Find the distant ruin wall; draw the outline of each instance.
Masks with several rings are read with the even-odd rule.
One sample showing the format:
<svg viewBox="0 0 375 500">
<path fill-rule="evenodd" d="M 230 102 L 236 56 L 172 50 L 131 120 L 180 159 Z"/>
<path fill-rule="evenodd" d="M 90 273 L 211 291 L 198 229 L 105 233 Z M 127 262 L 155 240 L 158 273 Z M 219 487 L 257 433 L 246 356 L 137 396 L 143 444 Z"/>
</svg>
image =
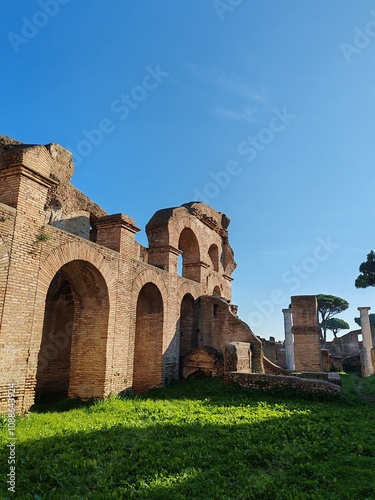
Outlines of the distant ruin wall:
<svg viewBox="0 0 375 500">
<path fill-rule="evenodd" d="M 359 342 L 358 335 L 361 334 L 361 330 L 359 329 L 350 332 L 337 338 L 330 342 L 327 342 L 326 345 L 329 350 L 331 355 L 337 356 L 341 356 L 343 358 L 350 356 L 354 356 L 358 354 L 361 348 L 361 343 Z"/>
</svg>

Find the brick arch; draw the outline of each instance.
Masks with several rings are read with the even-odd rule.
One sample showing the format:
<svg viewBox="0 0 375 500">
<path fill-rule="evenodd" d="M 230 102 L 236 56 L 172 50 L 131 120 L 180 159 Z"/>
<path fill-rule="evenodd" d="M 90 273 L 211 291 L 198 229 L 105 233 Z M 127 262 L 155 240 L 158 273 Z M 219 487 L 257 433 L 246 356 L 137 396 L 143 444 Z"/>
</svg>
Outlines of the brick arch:
<svg viewBox="0 0 375 500">
<path fill-rule="evenodd" d="M 38 295 L 42 294 L 46 294 L 52 280 L 61 267 L 70 262 L 77 260 L 86 261 L 96 268 L 103 277 L 106 283 L 110 301 L 116 290 L 116 277 L 114 272 L 105 261 L 104 256 L 92 245 L 85 243 L 73 241 L 60 246 L 52 251 L 41 264 L 38 282 Z"/>
<path fill-rule="evenodd" d="M 203 224 L 200 220 L 193 216 L 189 215 L 182 215 L 182 216 L 171 219 L 168 226 L 169 238 L 170 245 L 177 248 L 180 235 L 184 228 L 188 228 L 192 230 L 198 240 L 200 251 L 200 258 L 204 261 L 209 260 L 208 252 L 211 245 L 214 244 L 218 247 L 219 259 L 220 262 L 221 244 L 221 237 L 212 229 Z"/>
<path fill-rule="evenodd" d="M 137 336 L 137 308 L 139 296 L 141 291 L 146 285 L 151 284 L 156 286 L 160 293 L 163 306 L 163 318 L 168 317 L 169 305 L 169 295 L 171 293 L 163 279 L 157 271 L 151 268 L 144 268 L 139 270 L 132 283 L 132 308 L 130 325 L 134 325 L 130 328 L 129 337 L 129 353 L 128 362 L 130 367 L 132 367 L 132 373 L 131 377 L 134 383 L 134 370 L 138 370 L 134 363 L 138 362 L 137 358 L 138 356 L 136 348 Z M 144 389 L 142 389 L 142 382 L 138 379 L 135 383 L 139 386 L 135 388 L 135 392 L 145 390 L 145 385 L 150 389 L 149 381 L 143 381 L 144 385 Z M 164 332 L 164 321 L 163 326 L 162 338 L 163 342 L 165 337 Z M 160 361 L 162 361 L 163 351 L 160 354 Z M 138 345 L 139 343 L 139 335 L 138 337 Z M 134 390 L 134 386 L 132 383 L 133 389 Z M 136 377 L 138 377 L 136 372 Z"/>
<path fill-rule="evenodd" d="M 36 389 L 42 394 L 48 395 L 48 389 L 43 381 L 42 371 L 48 380 L 48 364 L 58 363 L 64 349 L 69 351 L 64 359 L 65 367 L 70 364 L 68 379 L 68 396 L 85 398 L 92 397 L 102 397 L 108 394 L 107 386 L 112 364 L 111 356 L 114 339 L 116 288 L 116 276 L 100 252 L 92 245 L 80 242 L 70 242 L 56 248 L 41 262 L 36 296 L 28 372 L 30 377 L 37 381 Z M 76 313 L 68 312 L 61 303 L 69 296 L 73 296 Z M 63 293 L 58 290 L 60 278 L 68 283 L 71 289 Z M 86 354 L 92 351 L 93 367 L 81 368 L 86 362 Z M 65 323 L 60 325 L 57 317 L 61 313 Z M 100 293 L 89 292 L 96 285 Z M 58 291 L 57 295 L 50 295 L 53 288 Z M 89 279 L 88 284 L 84 284 L 85 277 Z M 96 318 L 96 311 L 100 311 L 100 316 Z M 53 304 L 57 299 L 61 305 Z M 69 342 L 65 341 L 68 336 Z"/>
<path fill-rule="evenodd" d="M 104 396 L 107 364 L 107 348 L 109 313 L 109 299 L 107 285 L 101 273 L 89 261 L 76 259 L 63 265 L 55 275 L 49 287 L 45 302 L 42 338 L 38 358 L 36 396 L 45 397 L 79 397 L 83 399 Z"/>
<path fill-rule="evenodd" d="M 220 279 L 220 278 L 213 276 L 211 276 L 210 283 L 210 287 L 208 291 L 208 294 L 211 295 L 216 295 L 213 293 L 214 289 L 219 288 L 221 297 L 223 293 L 223 285 L 221 280 Z"/>
<path fill-rule="evenodd" d="M 196 222 L 189 217 L 185 216 L 179 218 L 173 226 L 173 230 L 172 234 L 174 238 L 174 243 L 175 247 L 182 251 L 182 276 L 197 282 L 201 282 L 201 244 L 199 236 L 199 231 Z"/>
<path fill-rule="evenodd" d="M 185 281 L 181 283 L 178 283 L 177 300 L 180 306 L 184 296 L 189 293 L 193 296 L 193 297 L 195 301 L 201 294 L 200 287 L 194 286 L 194 284 L 189 281 Z"/>
<path fill-rule="evenodd" d="M 134 297 L 137 297 L 143 286 L 148 283 L 152 283 L 157 286 L 161 294 L 164 306 L 164 309 L 166 309 L 170 292 L 166 284 L 162 278 L 157 272 L 152 269 L 145 269 L 140 271 L 133 281 L 132 291 L 133 290 Z"/>
<path fill-rule="evenodd" d="M 199 232 L 199 222 L 194 216 L 184 215 L 180 217 L 171 219 L 168 225 L 169 240 L 169 244 L 174 247 L 177 248 L 182 231 L 187 228 L 192 230 L 201 248 L 201 242 L 198 236 Z"/>
<path fill-rule="evenodd" d="M 211 263 L 210 263 L 214 271 L 218 272 L 219 270 L 219 259 L 220 261 L 219 249 L 218 245 L 216 243 L 212 243 L 208 249 L 208 253 Z"/>
<path fill-rule="evenodd" d="M 185 356 L 198 347 L 198 331 L 195 325 L 195 301 L 194 296 L 187 292 L 183 297 L 180 305 L 179 328 L 179 354 L 180 358 Z"/>
<path fill-rule="evenodd" d="M 155 387 L 161 386 L 163 382 L 163 346 L 165 313 L 162 295 L 157 285 L 150 281 L 144 284 L 137 295 L 135 318 L 134 352 L 133 371 L 133 382 L 132 386 L 135 393 L 143 392 Z"/>
</svg>

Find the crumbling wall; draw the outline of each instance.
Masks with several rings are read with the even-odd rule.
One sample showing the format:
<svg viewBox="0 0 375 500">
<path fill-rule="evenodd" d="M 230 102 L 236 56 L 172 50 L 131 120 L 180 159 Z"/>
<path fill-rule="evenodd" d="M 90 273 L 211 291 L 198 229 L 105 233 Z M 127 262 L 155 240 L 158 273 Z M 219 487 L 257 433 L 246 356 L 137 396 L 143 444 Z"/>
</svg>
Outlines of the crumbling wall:
<svg viewBox="0 0 375 500">
<path fill-rule="evenodd" d="M 50 188 L 48 192 L 45 208 L 46 216 L 46 222 L 66 231 L 81 237 L 95 241 L 95 223 L 98 218 L 107 215 L 105 211 L 76 188 L 71 185 L 70 181 L 74 171 L 74 166 L 72 156 L 70 152 L 58 145 L 53 143 L 46 146 L 53 160 L 51 171 L 51 177 L 58 182 Z"/>
<path fill-rule="evenodd" d="M 208 345 L 194 349 L 193 351 L 182 358 L 181 369 L 181 374 L 182 378 L 187 379 L 193 377 L 201 377 L 199 376 L 211 377 L 222 376 L 224 371 L 223 366 L 223 354 Z"/>
<path fill-rule="evenodd" d="M 358 336 L 361 334 L 361 329 L 350 332 L 337 338 L 330 342 L 327 342 L 326 345 L 329 350 L 331 355 L 338 356 L 343 358 L 357 355 L 361 348 Z"/>
<path fill-rule="evenodd" d="M 196 312 L 198 336 L 199 345 L 209 345 L 222 352 L 225 346 L 231 342 L 245 342 L 250 344 L 252 356 L 252 371 L 257 372 L 263 372 L 263 354 L 262 343 L 254 334 L 248 325 L 232 314 L 229 303 L 219 297 L 211 296 L 200 296 L 196 303 Z"/>
</svg>

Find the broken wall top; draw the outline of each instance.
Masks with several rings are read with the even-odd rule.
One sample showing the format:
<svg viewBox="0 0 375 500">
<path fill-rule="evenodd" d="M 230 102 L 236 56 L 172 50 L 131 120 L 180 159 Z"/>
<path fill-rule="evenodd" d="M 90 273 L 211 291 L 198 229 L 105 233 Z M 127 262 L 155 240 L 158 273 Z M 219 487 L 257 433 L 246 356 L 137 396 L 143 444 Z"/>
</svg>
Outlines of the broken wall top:
<svg viewBox="0 0 375 500">
<path fill-rule="evenodd" d="M 43 154 L 43 149 L 47 154 L 46 159 L 49 164 L 49 177 L 58 181 L 70 181 L 71 178 L 74 172 L 73 154 L 58 144 L 51 143 L 46 145 L 30 144 L 25 144 L 12 138 L 6 136 L 0 135 L 0 154 L 5 165 L 15 164 L 23 158 L 27 152 L 34 153 L 40 152 L 40 154 Z M 48 162 L 48 156 L 51 161 Z"/>
<path fill-rule="evenodd" d="M 291 297 L 292 305 L 293 325 L 297 325 L 301 327 L 318 327 L 318 308 L 317 297 L 314 295 L 305 295 L 303 296 L 295 296 Z"/>
<path fill-rule="evenodd" d="M 30 144 L 25 144 L 12 138 L 0 135 L 0 168 L 7 168 L 18 165 L 22 165 L 29 169 L 34 171 L 43 176 L 54 181 L 48 192 L 45 209 L 47 213 L 47 220 L 54 213 L 60 213 L 59 217 L 66 217 L 73 212 L 82 211 L 88 212 L 97 218 L 107 215 L 104 210 L 71 184 L 71 178 L 74 172 L 74 165 L 72 153 L 58 144 L 52 143 L 46 145 Z"/>
<path fill-rule="evenodd" d="M 147 234 L 153 230 L 161 226 L 167 225 L 172 218 L 182 212 L 186 212 L 192 215 L 219 234 L 219 235 L 227 239 L 228 235 L 227 229 L 230 223 L 230 219 L 226 215 L 219 212 L 203 202 L 190 202 L 177 207 L 173 207 L 157 211 L 147 224 L 146 229 Z"/>
</svg>

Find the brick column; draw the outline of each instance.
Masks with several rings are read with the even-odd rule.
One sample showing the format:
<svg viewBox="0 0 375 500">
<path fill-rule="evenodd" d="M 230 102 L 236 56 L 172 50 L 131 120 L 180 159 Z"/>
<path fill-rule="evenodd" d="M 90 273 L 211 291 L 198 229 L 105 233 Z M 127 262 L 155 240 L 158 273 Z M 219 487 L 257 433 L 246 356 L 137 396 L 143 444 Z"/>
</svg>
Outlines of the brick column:
<svg viewBox="0 0 375 500">
<path fill-rule="evenodd" d="M 298 371 L 321 371 L 321 356 L 319 336 L 320 329 L 318 324 L 317 305 L 317 301 L 316 296 L 309 296 L 296 296 L 292 297 L 293 326 L 291 330 L 294 335 L 295 369 Z"/>
<path fill-rule="evenodd" d="M 120 392 L 129 388 L 131 384 L 131 365 L 130 354 L 132 350 L 129 344 L 129 334 L 134 306 L 132 299 L 132 260 L 136 254 L 136 248 L 138 244 L 135 240 L 135 234 L 140 230 L 133 219 L 120 213 L 101 217 L 95 223 L 97 234 L 96 243 L 120 253 L 117 277 L 117 295 L 122 298 L 117 300 L 115 306 L 115 316 L 114 335 L 108 337 L 107 346 L 107 365 L 111 367 L 112 373 L 108 372 L 106 376 L 106 393 L 113 392 Z"/>
<path fill-rule="evenodd" d="M 374 369 L 372 361 L 371 351 L 373 346 L 372 341 L 371 331 L 368 311 L 372 308 L 369 307 L 357 307 L 360 312 L 360 316 L 362 335 L 363 344 L 362 369 L 362 374 L 365 378 L 374 374 Z"/>
<path fill-rule="evenodd" d="M 134 236 L 140 229 L 135 225 L 135 221 L 122 213 L 100 217 L 95 224 L 97 232 L 96 243 L 102 246 L 121 252 L 128 242 L 134 243 Z"/>
<path fill-rule="evenodd" d="M 164 247 L 151 247 L 147 249 L 148 261 L 149 264 L 158 267 L 167 271 L 171 274 L 177 275 L 178 257 L 182 252 L 178 249 L 169 245 Z"/>
<path fill-rule="evenodd" d="M 294 343 L 294 339 L 292 331 L 291 332 L 292 326 L 292 311 L 289 307 L 288 309 L 283 309 L 282 311 L 284 315 L 284 324 L 285 338 L 286 360 L 287 370 L 295 370 L 295 362 Z"/>
<path fill-rule="evenodd" d="M 17 411 L 28 409 L 34 400 L 34 388 L 36 380 L 36 360 L 32 352 L 31 345 L 32 332 L 42 330 L 42 323 L 35 322 L 34 311 L 41 252 L 42 247 L 50 237 L 45 221 L 44 207 L 46 202 L 48 190 L 57 183 L 50 177 L 53 161 L 45 146 L 26 146 L 5 151 L 0 157 L 0 201 L 16 209 L 13 237 L 11 244 L 7 284 L 4 296 L 3 313 L 0 326 L 1 364 L 4 370 L 0 375 L 0 392 L 11 382 L 16 383 Z"/>
</svg>

